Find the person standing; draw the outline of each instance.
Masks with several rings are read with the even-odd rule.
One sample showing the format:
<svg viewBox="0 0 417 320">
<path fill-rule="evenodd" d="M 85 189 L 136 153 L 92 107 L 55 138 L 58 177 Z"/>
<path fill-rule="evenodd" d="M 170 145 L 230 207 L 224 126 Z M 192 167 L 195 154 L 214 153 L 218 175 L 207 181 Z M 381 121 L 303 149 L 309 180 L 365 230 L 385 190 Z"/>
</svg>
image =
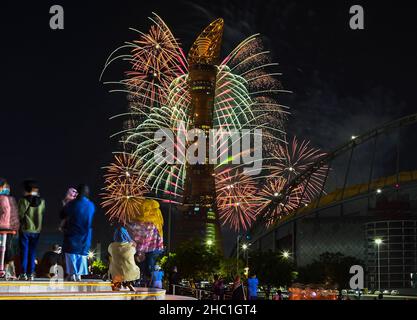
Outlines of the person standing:
<svg viewBox="0 0 417 320">
<path fill-rule="evenodd" d="M 224 282 L 222 278 L 216 274 L 214 277 L 213 291 L 215 300 L 224 300 L 224 296 L 225 290 Z"/>
<path fill-rule="evenodd" d="M 160 266 L 156 265 L 155 264 L 154 270 L 151 274 L 151 278 L 150 283 L 151 283 L 151 287 L 156 288 L 162 289 L 162 283 L 164 275 L 164 273 L 161 269 L 160 271 Z"/>
<path fill-rule="evenodd" d="M 171 294 L 174 292 L 174 284 L 176 287 L 179 283 L 179 277 L 178 270 L 176 266 L 174 266 L 170 275 L 169 280 L 169 289 L 168 289 Z"/>
<path fill-rule="evenodd" d="M 71 187 L 67 190 L 67 192 L 64 199 L 63 198 L 62 203 L 63 207 L 60 214 L 60 220 L 61 220 L 59 228 L 60 231 L 63 232 L 65 227 L 65 223 L 66 219 L 65 218 L 65 214 L 64 209 L 67 204 L 72 201 L 76 199 L 78 195 L 78 191 L 75 188 Z"/>
<path fill-rule="evenodd" d="M 235 279 L 233 284 L 232 295 L 232 300 L 246 300 L 244 287 L 240 277 L 238 274 Z"/>
<path fill-rule="evenodd" d="M 247 281 L 248 285 L 248 299 L 251 300 L 256 300 L 257 298 L 257 293 L 259 281 L 254 273 Z"/>
<path fill-rule="evenodd" d="M 283 300 L 282 290 L 281 292 L 280 288 L 277 292 L 277 294 L 273 296 L 273 300 Z"/>
<path fill-rule="evenodd" d="M 6 180 L 0 177 L 0 229 L 2 230 L 0 252 L 0 276 L 5 276 L 7 280 L 16 276 L 15 271 L 14 259 L 17 253 L 18 241 L 17 233 L 19 229 L 19 219 L 17 205 L 15 199 L 10 194 L 10 188 Z"/>
<path fill-rule="evenodd" d="M 66 270 L 69 280 L 76 281 L 81 281 L 81 275 L 88 275 L 88 254 L 91 246 L 92 236 L 92 224 L 95 211 L 95 206 L 91 200 L 89 200 L 89 187 L 83 184 L 77 188 L 78 194 L 77 198 L 66 205 L 64 209 L 64 219 L 66 219 L 64 233 L 63 251 L 65 254 Z"/>
<path fill-rule="evenodd" d="M 18 209 L 20 221 L 20 241 L 21 259 L 22 273 L 19 278 L 22 280 L 29 280 L 33 281 L 35 278 L 35 268 L 36 250 L 40 235 L 45 209 L 45 200 L 40 197 L 39 192 L 39 187 L 36 181 L 32 180 L 27 180 L 23 182 L 24 192 L 24 197 L 19 200 L 18 205 Z"/>
</svg>

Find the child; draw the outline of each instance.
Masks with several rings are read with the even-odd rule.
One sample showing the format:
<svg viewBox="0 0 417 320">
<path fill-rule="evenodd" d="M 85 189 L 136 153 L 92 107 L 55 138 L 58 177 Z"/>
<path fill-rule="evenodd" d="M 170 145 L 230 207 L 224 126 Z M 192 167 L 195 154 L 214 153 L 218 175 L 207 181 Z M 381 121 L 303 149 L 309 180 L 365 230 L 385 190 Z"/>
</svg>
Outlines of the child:
<svg viewBox="0 0 417 320">
<path fill-rule="evenodd" d="M 135 291 L 132 283 L 140 278 L 140 270 L 135 261 L 135 252 L 136 254 L 135 244 L 127 231 L 125 227 L 121 226 L 116 229 L 114 236 L 114 242 L 109 245 L 108 250 L 110 257 L 109 273 L 112 279 L 112 291 L 120 291 L 122 286 L 129 288 L 131 291 Z"/>
</svg>

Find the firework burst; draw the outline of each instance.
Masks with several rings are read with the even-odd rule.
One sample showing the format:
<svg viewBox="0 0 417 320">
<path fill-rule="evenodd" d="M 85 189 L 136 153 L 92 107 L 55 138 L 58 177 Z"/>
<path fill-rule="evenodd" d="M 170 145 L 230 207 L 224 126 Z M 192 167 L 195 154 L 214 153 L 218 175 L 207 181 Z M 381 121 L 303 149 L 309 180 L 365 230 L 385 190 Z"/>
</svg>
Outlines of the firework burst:
<svg viewBox="0 0 417 320">
<path fill-rule="evenodd" d="M 280 208 L 271 211 L 271 195 L 281 191 L 295 174 L 301 171 L 321 154 L 317 151 L 312 151 L 304 142 L 299 146 L 297 142 L 287 147 L 284 125 L 289 108 L 278 102 L 278 96 L 286 92 L 277 78 L 281 74 L 276 72 L 277 64 L 271 61 L 269 52 L 264 50 L 259 35 L 254 35 L 243 41 L 217 66 L 212 127 L 221 132 L 262 129 L 263 158 L 266 162 L 261 175 L 254 177 L 243 175 L 242 165 L 232 165 L 228 162 L 217 166 L 215 172 L 216 201 L 223 224 L 237 230 L 248 229 L 260 213 L 267 209 L 272 219 L 294 208 L 295 194 L 289 197 L 284 209 Z M 123 131 L 116 134 L 121 141 L 124 148 L 136 160 L 134 181 L 122 176 L 110 176 L 110 170 L 106 178 L 106 206 L 110 208 L 110 217 L 121 216 L 121 211 L 133 211 L 137 209 L 134 204 L 131 209 L 118 211 L 116 202 L 123 208 L 127 208 L 128 194 L 140 199 L 143 195 L 143 187 L 138 187 L 137 191 L 131 189 L 130 185 L 147 186 L 154 197 L 164 199 L 169 195 L 170 202 L 183 196 L 186 170 L 183 164 L 169 164 L 154 160 L 154 152 L 160 143 L 154 139 L 156 132 L 162 128 L 166 128 L 178 135 L 192 128 L 191 101 L 189 83 L 188 62 L 178 41 L 162 19 L 155 14 L 150 18 L 152 25 L 147 33 L 132 29 L 138 34 L 138 38 L 115 50 L 106 62 L 105 69 L 114 61 L 122 59 L 129 62 L 130 69 L 123 81 L 107 83 L 122 85 L 121 89 L 111 90 L 126 93 L 129 99 L 129 112 L 120 116 L 128 118 L 128 122 Z M 307 199 L 311 199 L 317 190 L 322 177 L 318 172 L 304 187 Z M 175 160 L 183 157 L 184 143 L 173 137 L 174 150 L 170 155 Z M 290 165 L 294 170 L 290 175 L 287 171 Z M 257 193 L 258 188 L 262 188 L 261 197 Z M 216 145 L 221 149 L 221 144 L 217 141 Z M 109 167 L 115 169 L 115 163 Z M 301 190 L 299 186 L 296 195 Z"/>
<path fill-rule="evenodd" d="M 308 168 L 325 154 L 318 149 L 311 147 L 309 142 L 304 140 L 300 142 L 295 136 L 291 143 L 283 145 L 279 144 L 272 153 L 273 159 L 272 163 L 269 167 L 272 176 L 277 177 L 283 177 L 288 183 L 296 176 Z M 309 202 L 315 199 L 323 188 L 324 180 L 327 174 L 328 166 L 324 165 L 317 170 L 299 186 L 301 188 L 302 200 Z"/>
<path fill-rule="evenodd" d="M 283 193 L 284 192 L 288 182 L 284 177 L 273 177 L 268 179 L 260 190 L 258 195 L 260 204 L 257 211 L 265 220 L 268 226 L 274 223 L 282 217 L 289 214 L 298 208 L 300 204 L 302 192 L 302 187 L 295 188 L 289 195 L 284 198 Z"/>
<path fill-rule="evenodd" d="M 116 221 L 125 224 L 140 211 L 140 207 L 144 199 L 144 195 L 148 190 L 147 188 L 138 177 L 138 171 L 136 168 L 137 160 L 134 156 L 123 153 L 124 154 L 116 154 L 115 157 L 114 162 L 107 167 L 107 172 L 105 176 L 105 187 L 103 188 L 102 199 L 102 205 L 106 212 L 110 221 Z"/>
<path fill-rule="evenodd" d="M 257 213 L 256 209 L 258 204 L 258 200 L 256 195 L 257 191 L 257 184 L 251 177 L 244 174 L 235 169 L 226 169 L 215 175 L 216 187 L 216 193 L 217 197 L 216 202 L 222 224 L 227 225 L 238 231 L 242 229 L 247 230 L 256 219 Z"/>
<path fill-rule="evenodd" d="M 111 91 L 121 91 L 127 93 L 130 101 L 130 112 L 145 116 L 149 111 L 162 105 L 166 105 L 170 85 L 175 78 L 186 73 L 187 68 L 186 63 L 186 59 L 179 44 L 166 24 L 158 15 L 154 14 L 150 19 L 153 24 L 147 33 L 131 28 L 131 30 L 138 33 L 139 38 L 131 42 L 127 42 L 122 46 L 118 48 L 111 54 L 106 62 L 103 73 L 112 62 L 119 60 L 124 60 L 129 62 L 130 66 L 130 70 L 126 72 L 127 78 L 116 83 L 122 85 L 122 89 Z"/>
</svg>

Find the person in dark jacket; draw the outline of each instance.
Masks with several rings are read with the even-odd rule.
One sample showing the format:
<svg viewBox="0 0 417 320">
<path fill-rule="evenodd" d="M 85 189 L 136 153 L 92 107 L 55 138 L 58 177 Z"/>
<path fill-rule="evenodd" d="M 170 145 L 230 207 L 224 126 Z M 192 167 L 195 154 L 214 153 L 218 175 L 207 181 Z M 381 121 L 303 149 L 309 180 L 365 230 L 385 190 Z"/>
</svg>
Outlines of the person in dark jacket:
<svg viewBox="0 0 417 320">
<path fill-rule="evenodd" d="M 179 285 L 179 281 L 180 281 L 177 267 L 175 266 L 174 266 L 171 273 L 169 277 L 169 287 L 168 291 L 171 295 L 173 293 L 174 285 Z"/>
<path fill-rule="evenodd" d="M 81 185 L 77 188 L 78 194 L 76 199 L 68 203 L 64 209 L 64 215 L 65 223 L 64 236 L 63 251 L 65 254 L 66 269 L 68 276 L 68 280 L 77 281 L 81 281 L 81 275 L 88 275 L 88 254 L 90 249 L 92 238 L 92 224 L 95 211 L 95 207 L 92 201 L 89 200 L 89 188 L 85 185 Z"/>
<path fill-rule="evenodd" d="M 214 277 L 213 291 L 215 300 L 224 300 L 225 288 L 224 281 L 220 276 L 216 275 Z"/>
<path fill-rule="evenodd" d="M 246 300 L 244 286 L 241 280 L 240 276 L 236 276 L 236 277 L 233 284 L 232 295 L 232 300 Z"/>
<path fill-rule="evenodd" d="M 22 280 L 34 280 L 35 276 L 35 268 L 36 250 L 40 235 L 45 208 L 45 201 L 39 196 L 39 188 L 37 182 L 33 180 L 27 180 L 23 182 L 24 190 L 24 197 L 19 200 L 18 207 L 20 222 L 20 233 L 19 240 L 20 238 L 21 261 L 22 273 L 19 278 Z"/>
<path fill-rule="evenodd" d="M 51 268 L 57 265 L 62 266 L 63 266 L 63 261 L 62 248 L 59 244 L 54 244 L 51 249 L 53 249 L 52 250 L 45 253 L 40 263 L 39 268 L 40 276 L 49 278 L 53 276 L 55 276 L 54 275 Z"/>
</svg>

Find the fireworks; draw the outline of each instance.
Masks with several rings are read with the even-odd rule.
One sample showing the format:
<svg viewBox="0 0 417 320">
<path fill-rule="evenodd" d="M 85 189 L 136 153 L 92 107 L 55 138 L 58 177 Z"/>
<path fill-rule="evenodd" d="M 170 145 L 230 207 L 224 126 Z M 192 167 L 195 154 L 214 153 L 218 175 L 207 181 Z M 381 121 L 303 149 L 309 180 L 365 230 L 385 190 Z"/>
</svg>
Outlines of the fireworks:
<svg viewBox="0 0 417 320">
<path fill-rule="evenodd" d="M 166 105 L 169 89 L 168 89 L 174 79 L 181 75 L 186 73 L 186 60 L 179 44 L 168 27 L 160 17 L 155 14 L 150 19 L 153 23 L 148 33 L 144 33 L 135 29 L 131 29 L 139 34 L 139 39 L 129 42 L 115 50 L 109 57 L 105 65 L 103 73 L 111 63 L 120 59 L 129 61 L 131 70 L 126 72 L 127 79 L 117 82 L 123 86 L 123 90 L 112 90 L 126 92 L 130 99 L 130 110 L 134 113 L 138 113 L 145 116 L 154 108 Z M 130 50 L 126 53 L 119 53 L 126 49 Z"/>
<path fill-rule="evenodd" d="M 265 185 L 261 189 L 259 193 L 259 202 L 260 204 L 257 210 L 258 214 L 262 214 L 266 221 L 267 225 L 271 225 L 279 219 L 297 209 L 300 204 L 302 192 L 302 187 L 298 187 L 293 190 L 288 197 L 283 197 L 283 193 L 288 182 L 284 177 L 273 177 L 268 179 L 267 178 Z"/>
<path fill-rule="evenodd" d="M 222 132 L 262 129 L 264 167 L 261 174 L 255 177 L 245 176 L 242 172 L 242 166 L 223 163 L 215 168 L 216 202 L 222 224 L 237 230 L 248 229 L 260 213 L 268 215 L 273 220 L 297 207 L 296 200 L 303 203 L 313 198 L 320 189 L 324 176 L 322 168 L 292 193 L 283 203 L 283 207 L 274 208 L 274 194 L 281 192 L 292 178 L 319 157 L 321 153 L 304 142 L 300 144 L 295 140 L 287 147 L 284 125 L 289 108 L 277 102 L 278 94 L 287 93 L 277 79 L 276 63 L 271 62 L 269 52 L 264 50 L 259 35 L 254 35 L 243 41 L 216 67 L 217 73 L 215 87 L 212 128 Z M 130 68 L 123 81 L 107 83 L 121 85 L 121 89 L 111 90 L 126 93 L 129 98 L 129 112 L 120 116 L 128 117 L 128 124 L 123 131 L 116 134 L 132 158 L 118 160 L 108 168 L 104 206 L 109 207 L 108 213 L 111 218 L 120 217 L 125 220 L 136 210 L 145 189 L 155 197 L 174 202 L 183 196 L 186 170 L 185 164 L 169 164 L 154 160 L 154 152 L 160 143 L 154 139 L 155 132 L 164 127 L 177 134 L 188 131 L 192 126 L 191 104 L 188 63 L 179 42 L 161 18 L 154 14 L 151 27 L 147 33 L 132 29 L 138 34 L 138 39 L 126 43 L 112 53 L 106 63 L 104 70 L 115 60 L 127 60 Z M 184 158 L 184 145 L 180 140 L 174 139 L 173 159 Z M 134 161 L 128 165 L 135 170 L 131 178 L 116 173 L 127 162 L 116 164 L 121 161 Z M 198 38 L 198 44 L 204 44 L 204 36 Z"/>
<path fill-rule="evenodd" d="M 272 153 L 273 157 L 275 158 L 273 162 L 269 167 L 272 176 L 277 177 L 283 177 L 288 183 L 296 176 L 305 170 L 321 157 L 325 155 L 318 149 L 311 147 L 308 141 L 299 142 L 295 136 L 290 144 L 286 145 L 278 145 Z M 326 177 L 328 166 L 324 165 L 316 171 L 306 180 L 299 186 L 301 188 L 302 200 L 309 202 L 316 198 L 322 189 L 325 177 Z"/>
<path fill-rule="evenodd" d="M 137 161 L 133 156 L 124 153 L 122 154 L 116 154 L 114 162 L 109 166 L 107 168 L 107 172 L 105 176 L 105 184 L 104 191 L 102 195 L 103 200 L 102 205 L 105 209 L 110 221 L 117 221 L 123 224 L 127 222 L 140 211 L 140 207 L 144 199 L 144 195 L 147 191 L 146 187 L 142 182 L 138 175 L 138 170 L 136 169 Z"/>
<path fill-rule="evenodd" d="M 226 169 L 215 175 L 216 187 L 216 193 L 217 197 L 216 201 L 217 205 L 223 225 L 227 225 L 236 230 L 247 230 L 256 219 L 257 214 L 256 209 L 258 204 L 258 200 L 256 195 L 257 191 L 257 183 L 249 176 L 245 175 L 234 169 Z"/>
</svg>

